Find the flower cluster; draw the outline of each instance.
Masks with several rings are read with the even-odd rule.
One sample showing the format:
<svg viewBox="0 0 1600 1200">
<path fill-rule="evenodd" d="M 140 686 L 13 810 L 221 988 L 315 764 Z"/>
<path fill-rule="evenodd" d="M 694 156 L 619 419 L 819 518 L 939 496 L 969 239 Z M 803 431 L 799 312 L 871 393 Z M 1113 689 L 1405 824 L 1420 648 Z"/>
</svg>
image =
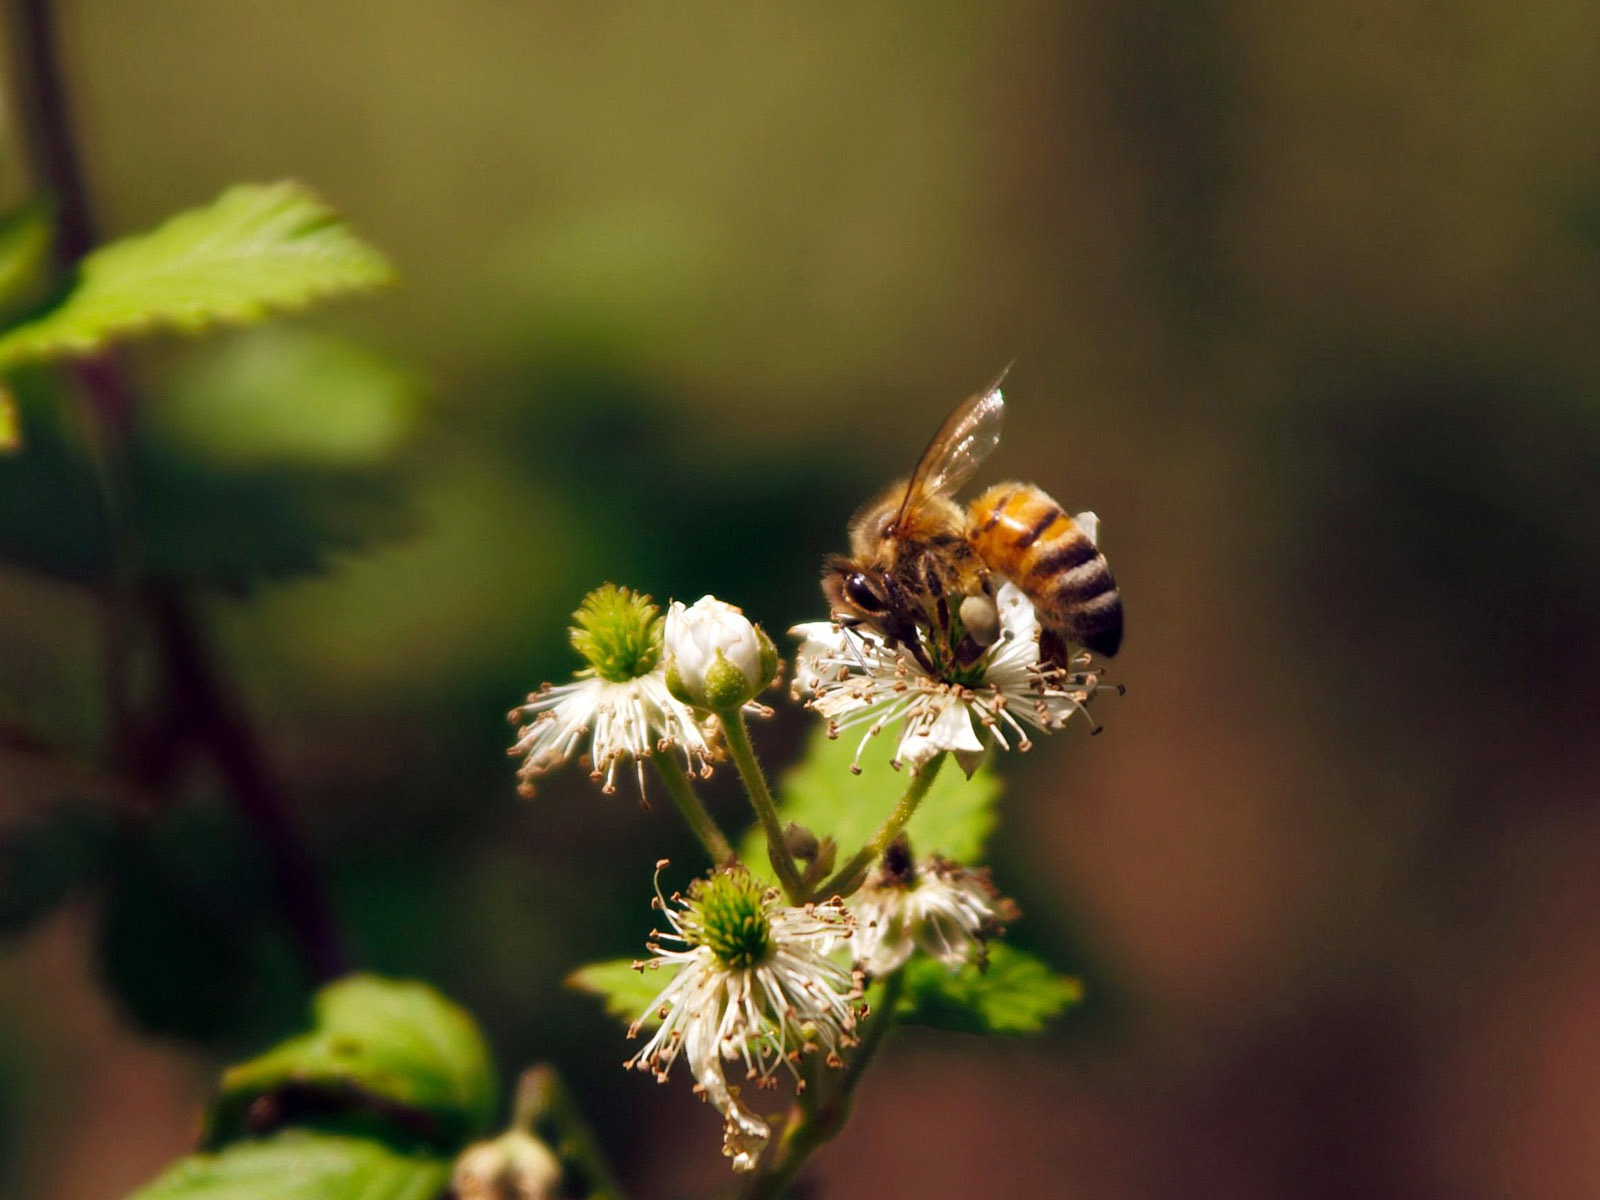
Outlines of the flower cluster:
<svg viewBox="0 0 1600 1200">
<path fill-rule="evenodd" d="M 845 626 L 836 621 L 801 624 L 790 631 L 802 640 L 793 684 L 797 696 L 807 696 L 809 706 L 828 719 L 830 734 L 865 725 L 861 746 L 892 722 L 900 721 L 900 735 L 894 761 L 915 772 L 938 754 L 951 751 L 969 775 L 984 755 L 986 737 L 1001 748 L 1030 749 L 1028 730 L 1049 731 L 1061 728 L 1073 714 L 1083 712 L 1100 685 L 1095 672 L 1069 670 L 1042 660 L 1040 649 L 1041 628 L 1032 603 L 1017 586 L 1005 581 L 996 592 L 999 635 L 961 679 L 935 676 L 917 657 L 867 626 Z M 1073 662 L 1087 668 L 1087 656 Z"/>
<path fill-rule="evenodd" d="M 632 761 L 643 793 L 643 762 L 656 753 L 677 751 L 686 770 L 708 776 L 718 752 L 718 712 L 741 708 L 766 713 L 752 698 L 771 682 L 779 666 L 772 642 L 734 607 L 708 596 L 689 608 L 673 602 L 664 621 L 649 597 L 608 584 L 587 595 L 575 616 L 570 641 L 587 662 L 571 683 L 545 686 L 509 715 L 522 724 L 510 753 L 524 760 L 518 772 L 522 794 L 532 796 L 535 778 L 576 756 L 586 763 L 604 792 L 614 792 L 617 766 Z"/>
<path fill-rule="evenodd" d="M 671 970 L 672 979 L 628 1032 L 636 1037 L 651 1018 L 662 1022 L 646 1044 L 625 1064 L 665 1079 L 676 1059 L 685 1058 L 701 1092 L 724 1117 L 724 1151 L 738 1171 L 752 1170 L 770 1138 L 770 1125 L 750 1106 L 739 1084 L 728 1082 L 726 1063 L 743 1063 L 745 1080 L 758 1088 L 771 1087 L 780 1062 L 801 1082 L 797 1064 L 802 1055 L 821 1054 L 829 1066 L 843 1065 L 839 1050 L 853 1044 L 861 989 L 860 973 L 843 968 L 830 954 L 854 932 L 854 922 L 842 904 L 834 902 L 795 907 L 783 904 L 777 891 L 758 882 L 742 867 L 717 871 L 691 885 L 687 895 L 655 896 L 669 927 L 649 943 L 654 958 L 636 965 L 641 970 Z"/>
</svg>

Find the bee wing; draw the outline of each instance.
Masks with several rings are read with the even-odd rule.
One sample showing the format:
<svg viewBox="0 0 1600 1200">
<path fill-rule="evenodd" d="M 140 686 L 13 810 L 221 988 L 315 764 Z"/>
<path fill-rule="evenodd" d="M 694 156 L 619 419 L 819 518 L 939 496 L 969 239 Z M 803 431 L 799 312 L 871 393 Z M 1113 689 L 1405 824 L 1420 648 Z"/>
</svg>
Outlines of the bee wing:
<svg viewBox="0 0 1600 1200">
<path fill-rule="evenodd" d="M 896 519 L 896 524 L 926 497 L 953 493 L 970 478 L 978 466 L 993 450 L 999 442 L 1003 413 L 1003 398 L 998 379 L 989 388 L 966 399 L 945 420 L 922 455 L 910 479 Z"/>
<path fill-rule="evenodd" d="M 1086 511 L 1075 515 L 1072 519 L 1091 544 L 1097 546 L 1098 518 L 1094 512 Z"/>
</svg>

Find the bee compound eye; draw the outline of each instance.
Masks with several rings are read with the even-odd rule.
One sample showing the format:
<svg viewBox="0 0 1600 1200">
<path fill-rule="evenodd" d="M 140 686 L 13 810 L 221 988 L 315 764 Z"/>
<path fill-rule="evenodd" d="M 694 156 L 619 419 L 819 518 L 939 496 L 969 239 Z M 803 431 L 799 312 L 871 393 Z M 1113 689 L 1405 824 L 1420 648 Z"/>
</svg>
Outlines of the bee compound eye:
<svg viewBox="0 0 1600 1200">
<path fill-rule="evenodd" d="M 846 597 L 859 608 L 872 612 L 880 611 L 884 606 L 864 574 L 856 572 L 849 575 L 845 580 L 844 589 Z"/>
</svg>

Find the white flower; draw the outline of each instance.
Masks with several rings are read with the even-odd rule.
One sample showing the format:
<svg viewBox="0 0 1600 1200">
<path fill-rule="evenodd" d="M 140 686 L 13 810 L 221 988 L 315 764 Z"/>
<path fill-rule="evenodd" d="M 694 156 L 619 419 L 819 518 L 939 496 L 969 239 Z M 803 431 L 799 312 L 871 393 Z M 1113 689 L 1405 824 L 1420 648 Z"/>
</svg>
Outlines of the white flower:
<svg viewBox="0 0 1600 1200">
<path fill-rule="evenodd" d="M 769 638 L 745 617 L 741 609 L 707 595 L 688 608 L 678 601 L 671 604 L 666 618 L 665 645 L 668 684 L 674 696 L 699 707 L 722 710 L 743 706 L 771 682 L 777 667 L 777 654 Z"/>
<path fill-rule="evenodd" d="M 913 773 L 940 752 L 951 751 L 969 774 L 977 767 L 987 739 L 1004 748 L 1030 749 L 1028 727 L 1046 732 L 1061 728 L 1074 713 L 1082 712 L 1100 684 L 1094 672 L 1074 672 L 1040 660 L 1040 626 L 1032 604 L 1017 586 L 1005 581 L 996 594 L 1000 628 L 999 638 L 957 679 L 936 679 L 903 647 L 890 648 L 883 636 L 865 625 L 846 628 L 830 621 L 796 625 L 790 632 L 803 640 L 797 657 L 794 683 L 797 694 L 809 695 L 809 705 L 829 720 L 830 735 L 865 724 L 860 749 L 887 725 L 899 720 L 901 727 L 894 765 L 906 765 Z"/>
<path fill-rule="evenodd" d="M 535 778 L 577 755 L 586 761 L 605 792 L 615 791 L 615 770 L 623 761 L 632 759 L 643 791 L 643 760 L 655 753 L 675 750 L 684 756 L 686 769 L 709 775 L 712 750 L 710 725 L 702 725 L 690 708 L 670 694 L 662 661 L 663 622 L 647 596 L 608 584 L 590 593 L 574 615 L 571 642 L 588 663 L 573 682 L 557 686 L 546 685 L 510 714 L 512 722 L 523 722 L 510 753 L 525 760 L 518 773 L 522 793 L 532 795 Z"/>
<path fill-rule="evenodd" d="M 560 1161 L 545 1144 L 522 1130 L 514 1129 L 491 1141 L 478 1142 L 464 1151 L 455 1164 L 451 1180 L 452 1194 L 459 1200 L 551 1200 L 558 1195 L 562 1172 Z"/>
<path fill-rule="evenodd" d="M 854 929 L 850 915 L 837 901 L 793 907 L 781 903 L 778 891 L 758 883 L 742 868 L 718 870 L 667 902 L 657 889 L 656 907 L 664 913 L 671 930 L 657 933 L 649 946 L 655 957 L 636 966 L 641 970 L 668 969 L 675 973 L 628 1034 L 635 1037 L 652 1017 L 662 1022 L 643 1048 L 625 1064 L 664 1079 L 679 1056 L 685 1057 L 702 1093 L 724 1117 L 724 1152 L 737 1172 L 753 1170 L 770 1137 L 770 1124 L 747 1103 L 739 1085 L 728 1081 L 724 1064 L 743 1062 L 745 1081 L 757 1088 L 775 1087 L 774 1073 L 781 1062 L 803 1087 L 796 1063 L 802 1054 L 823 1053 L 829 1066 L 843 1065 L 838 1051 L 854 1043 L 861 978 L 827 956 Z M 676 942 L 682 949 L 665 949 L 661 942 Z"/>
<path fill-rule="evenodd" d="M 901 967 L 918 946 L 952 970 L 969 962 L 986 963 L 986 941 L 1017 915 L 1015 906 L 999 896 L 985 871 L 974 871 L 936 856 L 915 864 L 903 839 L 894 843 L 850 904 L 859 926 L 853 948 L 857 963 L 870 975 L 881 977 Z"/>
<path fill-rule="evenodd" d="M 614 792 L 617 764 L 632 759 L 643 792 L 643 761 L 656 752 L 680 752 L 687 769 L 709 775 L 712 749 L 706 733 L 691 710 L 669 694 L 661 668 L 647 674 L 618 683 L 592 676 L 559 686 L 547 685 L 511 714 L 512 720 L 527 719 L 509 753 L 525 759 L 518 772 L 522 794 L 533 795 L 534 779 L 578 754 L 590 765 L 592 777 L 607 794 Z"/>
</svg>

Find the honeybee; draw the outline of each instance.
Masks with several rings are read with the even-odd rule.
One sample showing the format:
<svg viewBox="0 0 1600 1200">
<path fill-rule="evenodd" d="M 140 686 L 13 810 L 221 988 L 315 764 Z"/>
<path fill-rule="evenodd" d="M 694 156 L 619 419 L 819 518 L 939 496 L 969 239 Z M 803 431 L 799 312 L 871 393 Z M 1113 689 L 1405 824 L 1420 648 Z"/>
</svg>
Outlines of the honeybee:
<svg viewBox="0 0 1600 1200">
<path fill-rule="evenodd" d="M 1041 657 L 1061 667 L 1069 663 L 1068 642 L 1109 657 L 1120 648 L 1123 620 L 1120 594 L 1105 559 L 1096 546 L 1097 518 L 1090 512 L 1071 517 L 1036 485 L 1012 482 L 991 487 L 967 510 L 951 498 L 998 444 L 1005 404 L 998 382 L 961 403 L 941 425 L 908 480 L 894 484 L 856 513 L 849 526 L 850 555 L 832 555 L 825 561 L 822 586 L 833 610 L 846 624 L 868 624 L 892 643 L 905 646 L 931 674 L 942 675 L 944 666 L 974 663 L 999 633 L 994 603 L 994 575 L 1009 579 L 1029 597 L 1041 622 Z"/>
</svg>

